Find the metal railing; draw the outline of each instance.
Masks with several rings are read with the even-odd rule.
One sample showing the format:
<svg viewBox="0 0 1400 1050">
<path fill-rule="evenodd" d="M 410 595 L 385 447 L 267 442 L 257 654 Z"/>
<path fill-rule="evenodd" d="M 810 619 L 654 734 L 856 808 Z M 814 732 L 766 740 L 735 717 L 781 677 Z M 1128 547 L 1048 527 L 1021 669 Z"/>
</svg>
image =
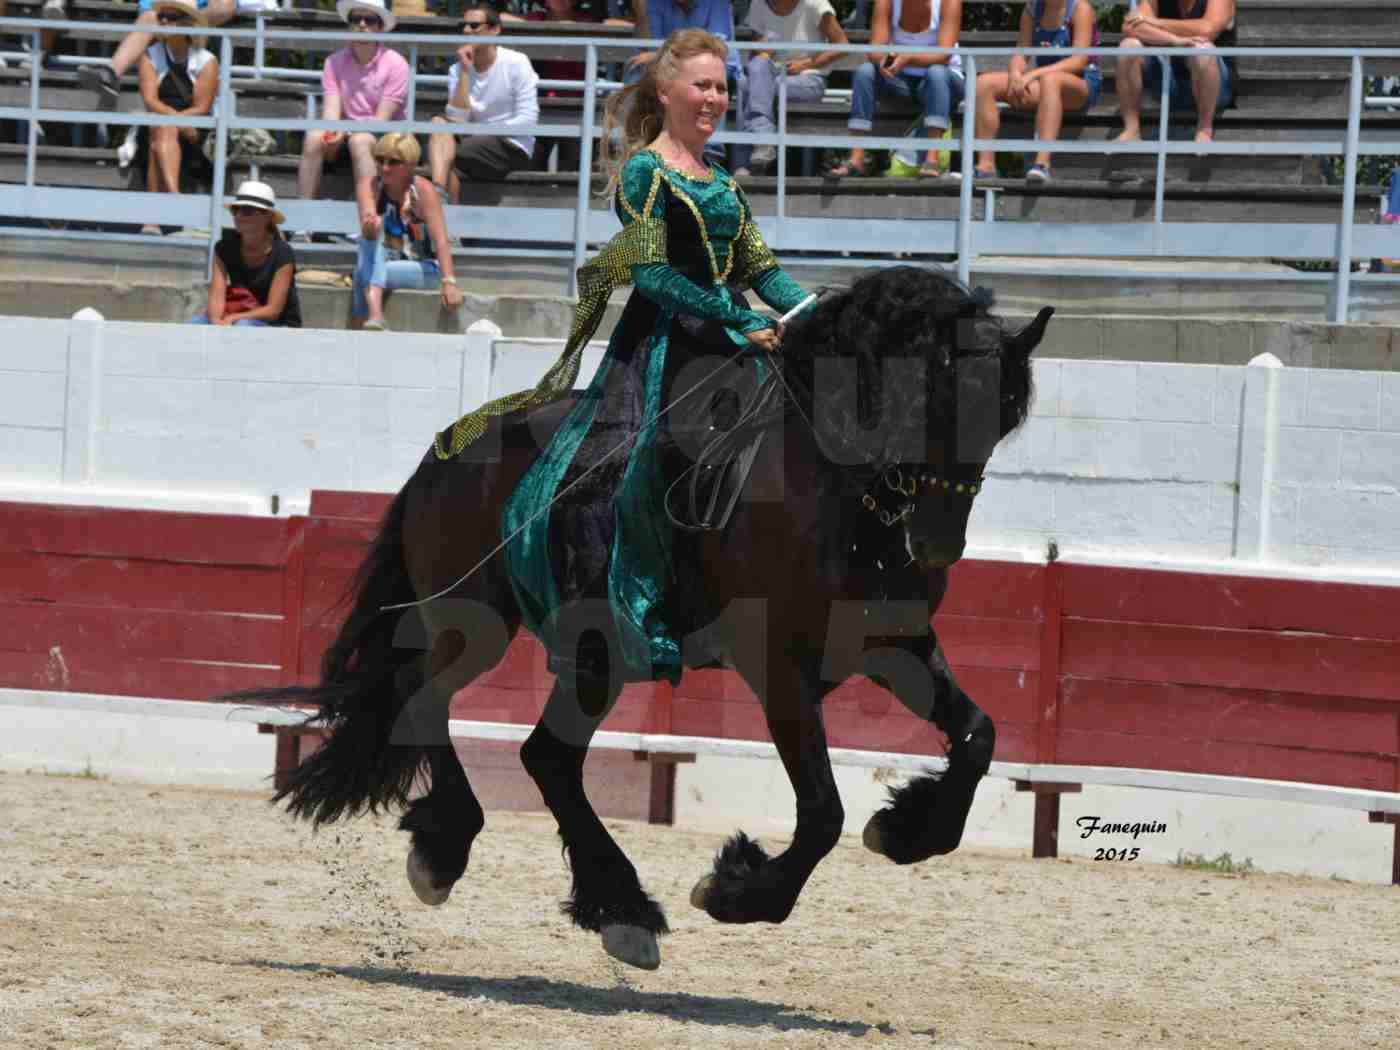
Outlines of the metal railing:
<svg viewBox="0 0 1400 1050">
<path fill-rule="evenodd" d="M 777 146 L 775 210 L 757 221 L 779 259 L 799 253 L 809 262 L 831 257 L 833 244 L 850 253 L 954 255 L 959 276 L 967 281 L 978 255 L 1134 258 L 1194 257 L 1204 260 L 1193 274 L 1169 273 L 1172 279 L 1216 280 L 1225 275 L 1209 259 L 1331 258 L 1336 273 L 1278 272 L 1255 274 L 1229 271 L 1231 280 L 1331 282 L 1331 320 L 1347 320 L 1354 283 L 1397 284 L 1400 275 L 1351 273 L 1351 259 L 1400 255 L 1400 228 L 1355 224 L 1357 157 L 1400 153 L 1400 142 L 1361 142 L 1360 125 L 1364 105 L 1400 106 L 1393 98 L 1363 99 L 1365 59 L 1400 57 L 1400 49 L 1298 48 L 1216 48 L 1220 56 L 1335 58 L 1350 63 L 1350 87 L 1344 136 L 1313 141 L 1191 142 L 1170 140 L 1170 98 L 1161 99 L 1156 138 L 1133 142 L 1055 140 L 1054 153 L 1154 154 L 1156 172 L 1152 219 L 1132 222 L 997 222 L 989 200 L 981 220 L 974 216 L 974 155 L 980 149 L 1029 153 L 1048 146 L 1040 140 L 974 137 L 975 87 L 979 61 L 1012 55 L 1105 55 L 1105 49 L 958 48 L 965 74 L 960 150 L 962 178 L 956 219 L 817 219 L 789 214 L 787 147 L 939 150 L 949 142 L 928 137 L 791 133 L 785 80 L 781 77 L 776 132 L 765 134 L 730 130 L 716 135 L 717 142 Z M 229 130 L 382 132 L 501 134 L 501 128 L 417 120 L 415 90 L 411 85 L 405 119 L 391 122 L 238 116 L 231 80 L 235 73 L 287 75 L 265 63 L 267 46 L 284 41 L 289 49 L 375 39 L 408 52 L 417 83 L 434 84 L 446 78 L 416 73 L 420 50 L 439 51 L 466 38 L 439 35 L 285 31 L 266 28 L 200 28 L 199 35 L 218 42 L 219 80 L 214 111 L 202 117 L 43 108 L 39 29 L 64 28 L 120 38 L 132 26 L 5 18 L 4 27 L 31 36 L 29 105 L 0 107 L 0 118 L 28 122 L 24 185 L 0 184 L 0 215 L 133 225 L 184 218 L 183 226 L 207 224 L 209 263 L 220 231 L 227 176 Z M 1246 223 L 1170 222 L 1165 219 L 1166 165 L 1169 155 L 1342 156 L 1341 210 L 1336 223 Z M 38 121 L 78 124 L 171 125 L 209 129 L 215 137 L 211 194 L 181 195 L 42 187 L 37 184 Z M 618 85 L 598 79 L 600 48 L 615 52 L 619 43 L 584 37 L 510 37 L 506 32 L 492 42 L 583 50 L 586 79 L 549 83 L 583 89 L 579 124 L 511 126 L 514 134 L 580 141 L 575 205 L 570 209 L 452 205 L 447 210 L 450 233 L 540 247 L 476 247 L 464 253 L 572 259 L 571 277 L 592 246 L 606 241 L 619 225 L 608 209 L 589 205 L 598 94 Z M 354 214 L 352 203 L 290 199 L 281 203 L 292 228 L 343 228 Z M 763 42 L 732 44 L 740 53 L 838 51 L 849 55 L 941 51 L 937 48 Z M 25 232 L 99 240 L 141 240 L 141 234 L 39 230 Z M 1162 62 L 1201 54 L 1195 48 L 1140 48 L 1134 54 Z M 234 44 L 255 48 L 254 66 L 233 66 Z M 153 35 L 188 34 L 188 29 L 148 26 Z M 1103 274 L 1070 266 L 1056 275 Z M 1169 275 L 1135 270 L 1134 279 Z M 638 49 L 660 43 L 637 40 Z"/>
</svg>

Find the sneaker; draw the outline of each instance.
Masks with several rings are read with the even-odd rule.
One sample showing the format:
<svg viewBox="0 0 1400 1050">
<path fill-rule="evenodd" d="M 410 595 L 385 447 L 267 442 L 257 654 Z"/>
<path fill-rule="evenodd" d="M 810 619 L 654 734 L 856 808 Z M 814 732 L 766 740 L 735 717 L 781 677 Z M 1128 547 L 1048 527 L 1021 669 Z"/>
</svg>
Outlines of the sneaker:
<svg viewBox="0 0 1400 1050">
<path fill-rule="evenodd" d="M 746 178 L 751 177 L 752 173 L 749 167 L 745 166 L 739 166 L 731 173 L 737 178 Z"/>
<path fill-rule="evenodd" d="M 389 331 L 387 324 L 381 319 L 368 319 L 363 326 L 363 330 L 368 331 L 381 332 L 385 332 Z"/>
<path fill-rule="evenodd" d="M 1047 165 L 1039 164 L 1034 164 L 1027 171 L 1025 176 L 1027 183 L 1044 183 L 1050 181 L 1051 177 L 1050 170 Z"/>
<path fill-rule="evenodd" d="M 66 0 L 46 0 L 42 6 L 41 11 L 42 18 L 50 20 L 66 20 L 67 16 L 66 9 Z"/>
<path fill-rule="evenodd" d="M 78 80 L 81 85 L 97 94 L 97 109 L 109 111 L 115 110 L 121 93 L 119 80 L 110 65 L 81 66 L 78 71 Z"/>
<path fill-rule="evenodd" d="M 749 166 L 752 170 L 765 170 L 775 165 L 777 160 L 776 147 L 772 145 L 758 145 L 752 149 Z"/>
<path fill-rule="evenodd" d="M 117 150 L 118 165 L 122 169 L 128 168 L 134 159 L 137 151 L 139 139 L 137 126 L 131 126 L 128 131 L 121 146 Z"/>
</svg>

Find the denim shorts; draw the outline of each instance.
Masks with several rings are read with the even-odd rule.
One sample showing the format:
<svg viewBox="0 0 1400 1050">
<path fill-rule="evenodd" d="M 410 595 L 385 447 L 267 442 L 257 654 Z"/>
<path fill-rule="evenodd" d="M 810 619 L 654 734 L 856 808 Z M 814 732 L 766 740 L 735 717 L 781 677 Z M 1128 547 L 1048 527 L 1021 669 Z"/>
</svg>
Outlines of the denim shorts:
<svg viewBox="0 0 1400 1050">
<path fill-rule="evenodd" d="M 1176 76 L 1177 68 L 1169 66 L 1168 95 L 1173 110 L 1183 106 L 1195 111 L 1195 102 L 1188 75 Z M 1216 107 L 1217 111 L 1222 110 L 1230 105 L 1234 97 L 1234 85 L 1230 67 L 1224 58 L 1217 56 L 1215 60 L 1220 76 L 1220 92 Z M 1160 97 L 1163 93 L 1163 64 L 1159 58 L 1144 57 L 1146 65 L 1143 80 L 1145 90 Z"/>
</svg>

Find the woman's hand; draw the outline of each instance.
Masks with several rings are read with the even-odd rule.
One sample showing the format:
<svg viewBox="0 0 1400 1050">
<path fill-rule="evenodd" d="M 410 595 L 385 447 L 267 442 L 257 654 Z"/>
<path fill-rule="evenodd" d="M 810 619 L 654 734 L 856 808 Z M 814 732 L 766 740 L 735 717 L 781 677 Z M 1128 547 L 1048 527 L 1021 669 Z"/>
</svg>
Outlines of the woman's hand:
<svg viewBox="0 0 1400 1050">
<path fill-rule="evenodd" d="M 219 326 L 230 326 L 238 315 L 226 314 L 212 322 Z"/>
<path fill-rule="evenodd" d="M 1030 87 L 1032 78 L 1025 74 L 1024 71 L 1015 70 L 1008 73 L 1007 101 L 1016 106 L 1024 106 L 1029 104 Z"/>
<path fill-rule="evenodd" d="M 780 351 L 783 329 L 780 325 L 773 328 L 766 328 L 746 333 L 746 339 L 753 345 L 770 353 Z"/>
<path fill-rule="evenodd" d="M 786 66 L 786 71 L 788 75 L 799 75 L 813 70 L 817 67 L 810 57 L 801 57 L 788 62 Z"/>
<path fill-rule="evenodd" d="M 443 311 L 455 311 L 463 304 L 464 298 L 456 283 L 444 280 L 441 286 L 441 303 Z"/>
<path fill-rule="evenodd" d="M 361 212 L 361 233 L 366 240 L 374 241 L 379 239 L 382 224 L 379 216 L 371 212 Z"/>
<path fill-rule="evenodd" d="M 880 71 L 883 75 L 892 80 L 905 68 L 910 64 L 912 56 L 908 54 L 900 54 L 898 55 L 886 55 L 886 61 L 880 66 Z"/>
</svg>

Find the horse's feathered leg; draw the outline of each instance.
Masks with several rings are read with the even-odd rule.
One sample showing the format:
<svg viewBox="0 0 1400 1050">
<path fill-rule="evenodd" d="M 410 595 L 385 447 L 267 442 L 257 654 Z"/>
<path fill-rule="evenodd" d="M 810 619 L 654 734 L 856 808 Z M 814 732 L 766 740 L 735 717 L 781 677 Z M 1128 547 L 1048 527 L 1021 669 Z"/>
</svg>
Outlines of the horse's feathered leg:
<svg viewBox="0 0 1400 1050">
<path fill-rule="evenodd" d="M 895 694 L 913 713 L 937 726 L 949 737 L 948 768 L 942 775 L 924 775 L 890 791 L 889 804 L 872 816 L 863 834 L 866 846 L 900 864 L 912 863 L 953 851 L 959 845 L 977 786 L 990 765 L 995 745 L 994 723 L 957 684 L 932 629 L 924 636 L 899 640 L 899 648 L 915 658 L 927 672 L 923 674 L 875 677 L 875 681 Z"/>
<path fill-rule="evenodd" d="M 423 749 L 431 777 L 430 791 L 410 802 L 399 822 L 400 829 L 411 833 L 412 844 L 407 863 L 407 876 L 418 898 L 430 906 L 445 903 L 455 883 L 467 869 L 472 842 L 484 827 L 485 816 L 459 760 L 449 733 L 449 704 L 455 692 L 498 662 L 516 625 L 500 621 L 504 630 L 443 630 L 434 643 L 423 688 L 408 703 L 393 733 L 401 742 Z M 474 636 L 469 644 L 466 634 Z"/>
<path fill-rule="evenodd" d="M 584 792 L 582 769 L 594 730 L 618 698 L 621 686 L 603 677 L 579 675 L 556 681 L 541 719 L 521 748 L 521 759 L 557 822 L 572 873 L 572 892 L 561 908 L 579 928 L 601 933 L 605 950 L 623 962 L 646 969 L 656 969 L 661 961 L 655 937 L 670 931 L 661 907 L 643 890 L 635 868 L 601 822 Z"/>
<path fill-rule="evenodd" d="M 794 665 L 790 655 L 782 661 L 769 661 L 765 683 L 758 676 L 744 675 L 763 699 L 769 731 L 796 794 L 796 829 L 787 850 L 771 858 L 741 831 L 727 842 L 715 859 L 714 870 L 698 882 L 691 894 L 691 902 L 722 923 L 783 922 L 791 912 L 805 884 L 819 862 L 836 846 L 842 830 L 844 813 L 831 767 L 820 702 L 826 690 L 816 673 Z"/>
</svg>

